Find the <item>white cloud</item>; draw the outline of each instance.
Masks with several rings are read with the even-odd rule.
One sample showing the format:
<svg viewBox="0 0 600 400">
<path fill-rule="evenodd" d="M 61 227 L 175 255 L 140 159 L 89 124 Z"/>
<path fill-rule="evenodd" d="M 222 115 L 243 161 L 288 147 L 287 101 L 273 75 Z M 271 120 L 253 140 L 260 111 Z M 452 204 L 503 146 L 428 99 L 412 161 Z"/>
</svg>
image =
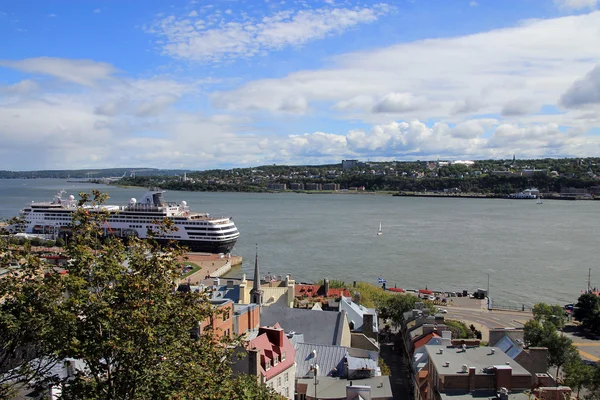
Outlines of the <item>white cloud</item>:
<svg viewBox="0 0 600 400">
<path fill-rule="evenodd" d="M 569 88 L 561 97 L 560 102 L 564 107 L 571 108 L 576 108 L 580 106 L 595 104 L 600 104 L 600 63 L 582 79 L 578 80 L 572 84 Z"/>
<path fill-rule="evenodd" d="M 282 78 L 251 81 L 233 90 L 214 93 L 212 97 L 214 106 L 231 110 L 266 110 L 277 113 L 286 99 L 295 96 L 306 99 L 308 113 L 317 103 L 321 112 L 328 107 L 348 114 L 339 117 L 378 124 L 389 121 L 389 114 L 381 113 L 383 109 L 410 109 L 410 118 L 456 121 L 476 115 L 498 115 L 502 110 L 511 117 L 527 118 L 545 105 L 556 105 L 557 101 L 573 82 L 573 77 L 582 76 L 600 62 L 600 37 L 598 29 L 600 25 L 600 11 L 589 14 L 528 22 L 514 27 L 458 37 L 416 41 L 372 50 L 345 54 L 331 59 L 327 68 L 294 72 Z M 577 124 L 578 113 L 574 109 L 559 117 L 562 124 Z M 411 99 L 420 99 L 427 107 L 416 107 Z M 537 115 L 541 122 L 547 122 L 544 115 Z"/>
<path fill-rule="evenodd" d="M 425 104 L 425 99 L 416 97 L 410 93 L 389 93 L 373 107 L 373 113 L 400 114 L 417 110 Z"/>
<path fill-rule="evenodd" d="M 197 11 L 195 10 L 191 11 L 188 15 L 188 17 L 197 17 L 199 15 Z"/>
<path fill-rule="evenodd" d="M 502 116 L 522 116 L 534 112 L 537 108 L 535 102 L 530 99 L 524 98 L 519 98 L 510 101 L 504 105 L 501 111 Z"/>
<path fill-rule="evenodd" d="M 101 13 L 101 9 L 99 8 L 95 9 L 92 11 L 95 13 Z"/>
<path fill-rule="evenodd" d="M 562 8 L 575 10 L 586 9 L 586 8 L 591 9 L 595 9 L 598 4 L 598 0 L 554 0 L 555 4 Z"/>
<path fill-rule="evenodd" d="M 478 6 L 480 4 L 477 1 L 473 0 L 469 2 L 469 6 L 474 7 Z"/>
<path fill-rule="evenodd" d="M 48 14 L 48 17 L 51 18 L 57 17 L 57 15 L 55 14 Z"/>
<path fill-rule="evenodd" d="M 31 58 L 18 61 L 6 60 L 0 60 L 0 66 L 7 67 L 29 73 L 48 75 L 58 78 L 64 81 L 78 84 L 86 86 L 93 86 L 99 81 L 110 78 L 117 71 L 111 64 L 89 60 L 77 60 L 46 57 L 39 57 L 37 58 Z"/>
<path fill-rule="evenodd" d="M 385 4 L 379 4 L 372 7 L 356 8 L 329 8 L 280 11 L 259 20 L 243 18 L 226 22 L 220 12 L 207 16 L 208 24 L 198 24 L 186 18 L 180 18 L 172 15 L 159 20 L 151 26 L 146 28 L 147 32 L 152 33 L 160 37 L 159 43 L 164 54 L 178 59 L 215 62 L 224 60 L 254 56 L 262 51 L 275 50 L 290 46 L 296 46 L 331 35 L 339 34 L 359 24 L 373 23 L 382 15 L 390 11 L 390 7 Z M 218 22 L 218 27 L 208 27 Z"/>
</svg>

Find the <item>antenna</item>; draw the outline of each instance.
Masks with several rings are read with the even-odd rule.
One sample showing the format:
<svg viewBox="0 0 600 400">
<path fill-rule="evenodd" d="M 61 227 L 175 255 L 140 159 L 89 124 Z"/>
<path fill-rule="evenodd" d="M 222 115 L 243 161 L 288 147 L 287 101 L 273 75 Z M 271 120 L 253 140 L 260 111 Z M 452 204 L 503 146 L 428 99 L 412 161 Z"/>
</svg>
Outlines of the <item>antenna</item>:
<svg viewBox="0 0 600 400">
<path fill-rule="evenodd" d="M 588 289 L 588 293 L 591 293 L 591 268 L 589 268 L 588 277 L 588 286 L 587 284 L 588 288 L 586 289 Z"/>
</svg>

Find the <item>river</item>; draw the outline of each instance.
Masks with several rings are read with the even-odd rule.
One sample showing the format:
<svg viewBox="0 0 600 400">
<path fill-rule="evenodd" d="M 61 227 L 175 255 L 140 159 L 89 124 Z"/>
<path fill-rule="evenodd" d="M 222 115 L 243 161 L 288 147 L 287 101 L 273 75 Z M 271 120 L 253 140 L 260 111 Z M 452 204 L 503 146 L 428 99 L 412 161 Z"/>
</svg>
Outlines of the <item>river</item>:
<svg viewBox="0 0 600 400">
<path fill-rule="evenodd" d="M 600 267 L 595 263 L 599 233 L 598 215 L 600 202 L 586 201 L 545 201 L 542 205 L 526 200 L 395 197 L 386 195 L 360 194 L 232 193 L 166 192 L 165 199 L 169 201 L 186 200 L 193 211 L 207 212 L 215 216 L 227 215 L 233 218 L 241 234 L 233 253 L 244 257 L 243 268 L 232 271 L 232 275 L 253 274 L 255 244 L 259 245 L 261 273 L 290 274 L 298 281 L 314 281 L 325 278 L 376 283 L 379 277 L 386 279 L 388 287 L 443 289 L 452 291 L 486 289 L 489 277 L 491 297 L 498 302 L 530 305 L 540 301 L 562 304 L 575 301 L 587 284 L 588 269 L 592 267 L 592 286 L 600 286 Z M 42 179 L 38 180 L 0 180 L 0 218 L 10 218 L 29 202 L 50 200 L 58 190 L 65 189 L 69 195 L 96 189 L 109 193 L 111 204 L 124 204 L 132 197 L 140 198 L 145 190 L 141 188 L 125 188 L 85 183 L 69 183 L 64 180 Z M 381 222 L 383 235 L 375 235 Z"/>
</svg>

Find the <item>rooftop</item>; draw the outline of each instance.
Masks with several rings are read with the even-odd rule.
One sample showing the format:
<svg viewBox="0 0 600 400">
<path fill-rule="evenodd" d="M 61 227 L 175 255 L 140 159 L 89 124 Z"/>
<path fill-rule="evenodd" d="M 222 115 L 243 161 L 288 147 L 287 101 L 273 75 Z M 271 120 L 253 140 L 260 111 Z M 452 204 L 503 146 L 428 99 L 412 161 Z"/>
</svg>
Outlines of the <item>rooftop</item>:
<svg viewBox="0 0 600 400">
<path fill-rule="evenodd" d="M 345 311 L 348 315 L 348 319 L 350 322 L 354 322 L 354 331 L 363 331 L 363 314 L 373 314 L 373 332 L 378 332 L 378 321 L 377 314 L 376 310 L 371 308 L 367 308 L 352 301 L 351 297 L 346 297 L 342 296 L 339 305 L 339 311 Z"/>
<path fill-rule="evenodd" d="M 294 332 L 303 334 L 305 343 L 331 345 L 341 345 L 342 333 L 344 328 L 345 312 L 322 311 L 318 310 L 300 309 L 276 306 L 264 307 L 261 314 L 261 324 L 266 325 L 272 325 L 278 322 L 286 332 Z"/>
<path fill-rule="evenodd" d="M 346 386 L 352 385 L 361 386 L 369 386 L 371 389 L 371 399 L 392 399 L 392 393 L 389 376 L 381 376 L 363 379 L 350 380 L 328 377 L 319 377 L 317 386 L 313 378 L 298 379 L 297 387 L 300 394 L 305 393 L 307 397 L 318 398 L 323 400 L 330 399 L 346 399 Z M 315 397 L 315 387 L 317 395 Z"/>
<path fill-rule="evenodd" d="M 462 366 L 466 364 L 469 368 L 476 367 L 476 375 L 487 375 L 485 369 L 498 366 L 504 368 L 510 367 L 512 370 L 512 375 L 532 376 L 527 370 L 504 353 L 500 348 L 494 347 L 472 347 L 464 350 L 460 347 L 445 346 L 439 345 L 424 345 L 434 366 L 440 376 L 453 375 L 465 375 L 462 371 Z M 440 353 L 440 349 L 443 349 L 443 353 Z M 446 368 L 446 363 L 450 363 Z"/>
</svg>

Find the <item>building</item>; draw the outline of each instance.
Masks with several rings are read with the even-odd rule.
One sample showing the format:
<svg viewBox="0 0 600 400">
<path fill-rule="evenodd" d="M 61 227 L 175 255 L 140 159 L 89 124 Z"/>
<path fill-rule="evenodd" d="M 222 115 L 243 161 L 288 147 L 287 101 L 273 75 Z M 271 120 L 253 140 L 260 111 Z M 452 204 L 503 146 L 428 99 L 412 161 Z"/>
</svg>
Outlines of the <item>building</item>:
<svg viewBox="0 0 600 400">
<path fill-rule="evenodd" d="M 306 190 L 317 191 L 323 190 L 323 185 L 319 183 L 307 183 L 306 182 L 305 187 Z"/>
<path fill-rule="evenodd" d="M 358 160 L 342 160 L 342 170 L 348 170 L 358 166 L 359 163 Z"/>
<path fill-rule="evenodd" d="M 286 190 L 287 186 L 285 183 L 280 183 L 272 182 L 267 185 L 268 189 L 275 190 Z"/>
<path fill-rule="evenodd" d="M 302 183 L 290 183 L 290 190 L 304 190 L 304 184 Z"/>
<path fill-rule="evenodd" d="M 390 381 L 388 376 L 379 376 L 379 377 L 357 380 L 351 380 L 329 377 L 322 377 L 302 379 L 298 379 L 297 388 L 297 400 L 313 400 L 317 399 L 322 400 L 355 400 L 359 399 L 382 400 L 393 399 Z"/>
<path fill-rule="evenodd" d="M 350 325 L 350 329 L 354 332 L 361 332 L 370 337 L 376 337 L 379 330 L 378 327 L 378 319 L 376 310 L 372 308 L 368 308 L 356 303 L 349 297 L 342 296 L 339 305 L 339 311 L 345 311 L 348 315 Z M 368 319 L 369 323 L 364 323 Z"/>
<path fill-rule="evenodd" d="M 340 184 L 332 183 L 326 183 L 322 185 L 322 190 L 339 191 L 340 189 Z"/>
<path fill-rule="evenodd" d="M 424 345 L 429 357 L 427 373 L 427 384 L 425 400 L 437 400 L 447 398 L 444 394 L 467 394 L 478 392 L 487 392 L 496 393 L 502 388 L 506 388 L 510 392 L 520 392 L 531 389 L 535 384 L 533 375 L 497 347 L 478 347 L 435 345 Z"/>
<path fill-rule="evenodd" d="M 295 377 L 296 373 L 295 360 L 295 350 L 292 344 L 278 324 L 274 326 L 261 326 L 256 337 L 246 342 L 244 347 L 247 353 L 247 357 L 241 358 L 234 356 L 234 362 L 232 367 L 235 372 L 256 376 L 259 382 L 272 388 L 278 393 L 288 399 L 293 399 L 295 391 Z"/>
<path fill-rule="evenodd" d="M 247 335 L 253 332 L 257 332 L 260 325 L 260 307 L 256 304 L 233 304 L 233 331 L 235 336 L 243 335 Z"/>
<path fill-rule="evenodd" d="M 263 307 L 261 314 L 261 323 L 264 325 L 271 325 L 277 323 L 287 332 L 291 332 L 303 334 L 306 343 L 351 347 L 351 336 L 347 316 L 345 312 L 325 311 L 274 306 L 272 307 Z"/>
<path fill-rule="evenodd" d="M 295 343 L 296 355 L 296 378 L 314 378 L 314 376 L 325 376 L 350 379 L 363 379 L 377 376 L 381 376 L 381 371 L 378 365 L 379 356 L 378 352 L 359 349 L 349 348 L 342 346 L 313 344 L 307 343 Z M 317 364 L 318 368 L 314 368 Z"/>
<path fill-rule="evenodd" d="M 226 337 L 231 338 L 234 333 L 232 316 L 233 312 L 233 302 L 228 299 L 209 299 L 214 308 L 215 312 L 213 316 L 205 320 L 200 323 L 200 334 L 210 327 L 216 336 L 221 337 Z"/>
</svg>

